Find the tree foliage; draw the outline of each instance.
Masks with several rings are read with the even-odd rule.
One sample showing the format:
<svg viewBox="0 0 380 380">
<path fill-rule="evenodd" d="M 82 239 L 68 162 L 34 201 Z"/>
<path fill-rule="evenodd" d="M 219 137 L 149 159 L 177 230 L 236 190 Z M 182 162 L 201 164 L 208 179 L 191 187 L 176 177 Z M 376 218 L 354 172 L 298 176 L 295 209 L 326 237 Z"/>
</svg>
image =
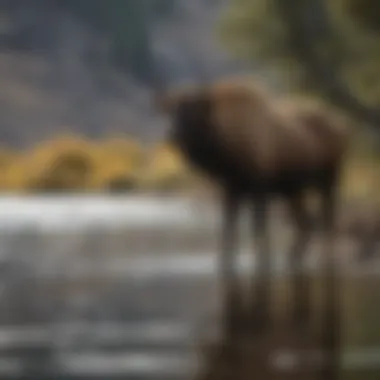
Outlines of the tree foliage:
<svg viewBox="0 0 380 380">
<path fill-rule="evenodd" d="M 372 124 L 378 124 L 380 116 L 376 109 L 380 102 L 380 81 L 379 68 L 380 52 L 379 35 L 373 32 L 373 20 L 363 24 L 363 17 L 361 23 L 354 17 L 353 8 L 354 0 L 289 0 L 285 2 L 281 0 L 233 0 L 223 17 L 221 25 L 221 37 L 235 53 L 254 62 L 260 61 L 280 72 L 283 78 L 288 79 L 288 86 L 295 90 L 309 91 L 314 88 L 318 93 L 323 93 L 340 106 L 353 111 L 356 115 Z M 372 12 L 378 5 L 375 0 L 357 0 L 361 7 L 372 5 Z"/>
<path fill-rule="evenodd" d="M 281 18 L 276 10 L 275 3 L 271 0 L 232 0 L 230 4 L 222 18 L 220 31 L 222 39 L 233 52 L 241 58 L 269 65 L 282 72 L 286 72 L 292 76 L 291 81 L 295 76 L 299 79 L 300 71 L 300 67 L 293 58 L 290 49 L 287 34 L 287 28 L 285 23 Z"/>
</svg>

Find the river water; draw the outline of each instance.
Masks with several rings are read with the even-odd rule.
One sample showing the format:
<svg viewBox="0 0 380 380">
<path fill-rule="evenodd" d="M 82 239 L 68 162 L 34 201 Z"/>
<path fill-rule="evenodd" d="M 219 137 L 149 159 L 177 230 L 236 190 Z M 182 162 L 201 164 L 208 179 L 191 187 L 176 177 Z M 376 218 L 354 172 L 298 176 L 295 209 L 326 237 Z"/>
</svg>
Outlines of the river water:
<svg viewBox="0 0 380 380">
<path fill-rule="evenodd" d="M 8 196 L 0 199 L 0 375 L 9 378 L 41 377 L 89 378 L 168 379 L 193 378 L 200 363 L 199 346 L 205 342 L 218 337 L 219 313 L 219 289 L 216 270 L 217 228 L 217 213 L 212 205 L 200 205 L 189 199 L 141 197 L 104 197 L 20 198 Z M 342 362 L 347 378 L 369 379 L 380 374 L 380 313 L 379 303 L 380 266 L 374 262 L 361 268 L 345 260 L 342 264 L 342 308 L 345 350 Z M 249 275 L 254 267 L 254 255 L 250 253 L 248 228 L 244 229 L 239 266 L 242 275 Z M 278 284 L 286 277 L 284 247 L 280 231 L 276 236 L 275 258 Z M 314 276 L 318 266 L 318 256 L 312 254 L 309 263 L 310 274 Z"/>
</svg>

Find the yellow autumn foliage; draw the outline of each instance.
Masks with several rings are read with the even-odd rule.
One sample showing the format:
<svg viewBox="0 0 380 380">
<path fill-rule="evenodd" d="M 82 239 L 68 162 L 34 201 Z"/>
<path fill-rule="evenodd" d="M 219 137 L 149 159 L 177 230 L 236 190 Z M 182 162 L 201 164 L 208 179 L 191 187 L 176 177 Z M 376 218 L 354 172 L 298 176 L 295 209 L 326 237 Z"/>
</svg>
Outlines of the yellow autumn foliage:
<svg viewBox="0 0 380 380">
<path fill-rule="evenodd" d="M 114 159 L 121 160 L 125 160 L 129 162 L 134 166 L 138 166 L 142 164 L 142 161 L 144 157 L 144 152 L 142 147 L 139 142 L 134 139 L 132 139 L 128 136 L 122 135 L 107 138 L 98 145 L 98 149 L 97 153 L 102 155 L 110 160 Z"/>
<path fill-rule="evenodd" d="M 27 193 L 31 187 L 33 180 L 33 176 L 31 170 L 31 166 L 29 158 L 25 155 L 21 155 L 15 158 L 3 171 L 1 178 L 1 189 L 3 192 L 12 193 L 14 192 L 19 193 Z"/>
<path fill-rule="evenodd" d="M 115 136 L 101 141 L 95 146 L 94 153 L 94 169 L 91 177 L 88 183 L 88 189 L 96 191 L 129 191 L 137 188 L 138 174 L 141 169 L 144 157 L 144 152 L 142 147 L 137 141 L 132 139 L 127 136 Z"/>
<path fill-rule="evenodd" d="M 151 189 L 164 190 L 173 190 L 182 188 L 184 185 L 188 184 L 191 176 L 191 172 L 189 168 L 186 164 L 177 148 L 166 143 L 160 143 L 154 146 L 150 150 L 144 170 L 140 177 L 142 187 Z"/>
<path fill-rule="evenodd" d="M 97 161 L 97 164 L 90 179 L 89 178 L 88 188 L 95 191 L 110 190 L 114 189 L 115 186 L 121 189 L 123 187 L 127 190 L 132 189 L 136 187 L 136 171 L 133 165 L 129 161 L 115 160 L 106 160 L 104 161 Z"/>
<path fill-rule="evenodd" d="M 0 188 L 1 190 L 5 190 L 7 186 L 6 172 L 8 171 L 10 166 L 14 164 L 14 163 L 18 157 L 17 153 L 7 148 L 3 147 L 1 148 L 0 149 L 0 168 L 2 175 L 1 173 L 0 180 Z"/>
<path fill-rule="evenodd" d="M 5 147 L 0 147 L 0 168 L 2 169 L 10 164 L 14 159 L 17 155 L 17 153 L 10 149 Z"/>
<path fill-rule="evenodd" d="M 44 141 L 31 150 L 28 155 L 30 170 L 33 186 L 30 190 L 37 191 L 81 191 L 87 188 L 87 182 L 92 172 L 94 164 L 94 149 L 93 144 L 86 140 L 75 136 L 68 135 L 64 135 L 51 140 Z"/>
</svg>

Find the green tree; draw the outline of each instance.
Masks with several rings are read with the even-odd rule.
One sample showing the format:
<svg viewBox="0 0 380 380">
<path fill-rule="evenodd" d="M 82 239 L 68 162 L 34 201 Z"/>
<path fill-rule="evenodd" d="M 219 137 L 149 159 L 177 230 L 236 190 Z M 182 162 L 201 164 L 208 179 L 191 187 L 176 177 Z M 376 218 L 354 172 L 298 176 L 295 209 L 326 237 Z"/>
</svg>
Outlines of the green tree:
<svg viewBox="0 0 380 380">
<path fill-rule="evenodd" d="M 380 125 L 380 114 L 377 107 L 380 102 L 380 82 L 379 67 L 380 51 L 379 36 L 369 28 L 360 27 L 347 8 L 347 0 L 232 0 L 221 21 L 221 35 L 226 44 L 238 55 L 253 62 L 261 61 L 283 74 L 283 78 L 287 78 L 289 87 L 298 91 L 313 91 L 328 97 L 332 102 L 372 125 Z"/>
</svg>

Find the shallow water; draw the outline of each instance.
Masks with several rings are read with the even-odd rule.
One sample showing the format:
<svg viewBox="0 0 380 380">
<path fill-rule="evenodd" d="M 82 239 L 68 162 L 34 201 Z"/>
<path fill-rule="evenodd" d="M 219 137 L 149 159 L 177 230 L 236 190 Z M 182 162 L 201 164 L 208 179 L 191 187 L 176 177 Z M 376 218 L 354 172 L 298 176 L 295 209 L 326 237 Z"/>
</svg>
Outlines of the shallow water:
<svg viewBox="0 0 380 380">
<path fill-rule="evenodd" d="M 109 199 L 104 197 L 26 198 L 0 198 L 0 330 L 0 373 L 17 376 L 26 372 L 39 374 L 44 368 L 46 377 L 53 371 L 83 378 L 94 378 L 95 373 L 104 378 L 122 378 L 193 378 L 197 367 L 198 344 L 218 336 L 219 306 L 219 289 L 216 273 L 216 213 L 212 208 L 198 207 L 191 200 L 142 198 L 143 197 Z M 379 297 L 380 282 L 379 265 L 374 262 L 361 269 L 346 262 L 342 263 L 342 313 L 344 320 L 344 341 L 346 350 L 343 363 L 347 370 L 355 371 L 355 376 L 346 378 L 370 379 L 360 366 L 364 365 L 376 375 L 380 376 L 380 318 Z M 247 236 L 244 241 L 239 269 L 248 276 L 254 265 L 254 259 L 250 253 Z M 279 287 L 283 280 L 285 259 L 283 243 L 277 239 L 276 266 Z M 309 269 L 313 274 L 318 266 L 318 255 L 311 255 Z"/>
</svg>

